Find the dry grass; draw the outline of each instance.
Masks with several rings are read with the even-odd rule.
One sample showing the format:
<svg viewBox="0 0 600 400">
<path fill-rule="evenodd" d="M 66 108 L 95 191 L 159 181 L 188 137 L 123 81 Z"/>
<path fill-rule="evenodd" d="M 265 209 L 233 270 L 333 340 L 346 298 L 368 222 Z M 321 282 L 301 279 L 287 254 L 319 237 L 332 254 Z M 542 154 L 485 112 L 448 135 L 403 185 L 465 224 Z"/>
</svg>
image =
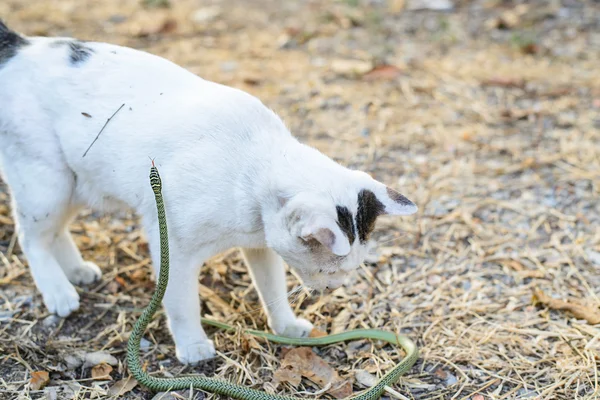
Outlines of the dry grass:
<svg viewBox="0 0 600 400">
<path fill-rule="evenodd" d="M 16 28 L 30 34 L 69 35 L 127 45 L 162 55 L 207 78 L 250 91 L 283 116 L 295 134 L 346 165 L 363 169 L 414 199 L 421 208 L 417 218 L 379 220 L 376 254 L 342 288 L 327 296 L 298 299 L 297 312 L 328 332 L 364 326 L 399 330 L 417 340 L 422 352 L 418 363 L 396 388 L 408 399 L 591 399 L 600 397 L 598 380 L 599 328 L 565 311 L 557 311 L 535 303 L 533 292 L 538 288 L 551 297 L 577 301 L 596 313 L 600 304 L 600 202 L 600 77 L 598 73 L 600 5 L 590 1 L 565 1 L 559 11 L 538 0 L 511 30 L 489 29 L 495 17 L 514 6 L 511 2 L 461 1 L 457 10 L 449 13 L 398 10 L 402 1 L 380 2 L 278 2 L 269 0 L 200 2 L 183 0 L 169 9 L 142 8 L 137 0 L 77 1 L 6 0 L 0 3 L 0 15 Z M 101 283 L 81 289 L 82 310 L 66 320 L 49 317 L 35 288 L 15 236 L 6 187 L 0 195 L 0 398 L 107 398 L 112 382 L 91 381 L 89 368 L 67 368 L 65 354 L 105 350 L 121 361 L 112 374 L 115 382 L 127 376 L 124 360 L 126 335 L 152 289 L 147 248 L 134 216 L 85 214 L 72 227 L 84 255 L 100 265 L 105 273 Z M 163 375 L 206 372 L 241 384 L 272 391 L 272 373 L 281 357 L 281 347 L 235 334 L 213 333 L 219 354 L 215 362 L 196 368 L 184 368 L 174 359 L 174 349 L 161 313 L 146 334 L 149 369 Z M 234 250 L 205 264 L 200 283 L 205 313 L 225 322 L 265 329 L 265 318 L 240 257 Z M 315 350 L 344 377 L 360 368 L 379 373 L 401 357 L 395 350 L 361 342 Z M 363 63 L 383 62 L 397 66 L 401 71 L 372 81 L 349 75 L 349 69 L 334 60 L 353 60 L 350 70 L 364 68 Z M 44 392 L 29 390 L 31 371 L 49 370 L 51 382 Z M 138 387 L 122 398 L 152 398 L 151 394 Z M 190 17 L 197 8 L 204 8 L 205 21 L 194 23 Z M 307 381 L 299 390 L 318 390 Z M 221 13 L 212 20 L 206 7 Z M 285 387 L 276 390 L 295 394 L 296 389 Z M 203 399 L 201 393 L 179 395 Z M 290 289 L 298 282 L 291 276 Z"/>
</svg>

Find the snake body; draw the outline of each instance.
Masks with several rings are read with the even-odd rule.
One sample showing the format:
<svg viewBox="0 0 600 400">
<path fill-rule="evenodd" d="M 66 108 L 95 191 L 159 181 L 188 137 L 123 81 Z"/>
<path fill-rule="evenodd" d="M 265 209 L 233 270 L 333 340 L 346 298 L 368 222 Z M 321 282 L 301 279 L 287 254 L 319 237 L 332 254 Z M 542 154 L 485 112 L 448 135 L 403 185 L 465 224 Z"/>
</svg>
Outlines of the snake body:
<svg viewBox="0 0 600 400">
<path fill-rule="evenodd" d="M 168 283 L 169 273 L 169 252 L 167 226 L 165 211 L 162 195 L 162 183 L 157 169 L 153 163 L 150 172 L 150 182 L 155 196 L 157 208 L 160 234 L 160 271 L 155 291 L 149 303 L 135 324 L 128 341 L 127 352 L 127 361 L 130 372 L 135 379 L 142 385 L 153 391 L 164 391 L 195 388 L 203 391 L 222 395 L 241 400 L 299 400 L 299 397 L 277 395 L 234 384 L 223 380 L 196 375 L 171 378 L 162 378 L 151 376 L 142 368 L 139 353 L 141 339 L 145 330 L 161 303 Z M 407 337 L 389 332 L 375 329 L 361 329 L 315 338 L 289 338 L 254 330 L 244 330 L 245 333 L 277 343 L 290 345 L 313 346 L 321 346 L 346 341 L 360 339 L 371 339 L 384 341 L 394 345 L 400 345 L 407 355 L 375 385 L 368 389 L 346 399 L 349 400 L 372 400 L 379 399 L 386 387 L 395 383 L 403 373 L 409 370 L 418 358 L 418 350 L 414 342 Z M 201 322 L 228 331 L 237 329 L 226 324 L 203 318 Z"/>
</svg>

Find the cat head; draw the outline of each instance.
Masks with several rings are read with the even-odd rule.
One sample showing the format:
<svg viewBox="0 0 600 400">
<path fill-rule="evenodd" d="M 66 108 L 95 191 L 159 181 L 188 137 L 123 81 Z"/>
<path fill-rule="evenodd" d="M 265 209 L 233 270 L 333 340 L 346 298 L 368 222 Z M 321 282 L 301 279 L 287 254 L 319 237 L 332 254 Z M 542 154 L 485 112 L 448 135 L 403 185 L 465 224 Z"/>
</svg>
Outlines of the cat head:
<svg viewBox="0 0 600 400">
<path fill-rule="evenodd" d="M 265 226 L 268 245 L 276 251 L 298 274 L 307 287 L 315 289 L 330 289 L 338 287 L 342 284 L 349 272 L 355 269 L 363 262 L 367 252 L 367 242 L 374 228 L 377 217 L 383 215 L 411 215 L 417 211 L 416 205 L 398 192 L 373 179 L 365 173 L 347 170 L 349 174 L 324 190 L 303 191 L 290 196 L 280 195 L 278 209 L 271 221 Z"/>
</svg>

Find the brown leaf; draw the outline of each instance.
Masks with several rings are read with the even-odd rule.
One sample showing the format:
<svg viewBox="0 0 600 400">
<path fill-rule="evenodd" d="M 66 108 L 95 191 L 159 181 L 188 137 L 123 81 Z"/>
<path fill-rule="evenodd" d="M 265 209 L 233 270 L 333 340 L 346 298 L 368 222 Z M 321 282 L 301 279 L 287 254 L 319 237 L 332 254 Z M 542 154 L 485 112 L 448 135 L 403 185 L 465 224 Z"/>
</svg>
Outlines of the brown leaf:
<svg viewBox="0 0 600 400">
<path fill-rule="evenodd" d="M 118 275 L 113 279 L 122 287 L 127 287 L 128 285 L 126 280 L 122 277 Z"/>
<path fill-rule="evenodd" d="M 91 371 L 92 379 L 97 380 L 112 380 L 112 378 L 110 374 L 113 369 L 111 366 L 105 363 L 101 363 L 101 364 L 94 366 Z"/>
<path fill-rule="evenodd" d="M 46 386 L 49 382 L 49 373 L 45 371 L 36 371 L 31 373 L 30 386 L 31 390 L 40 390 Z"/>
<path fill-rule="evenodd" d="M 256 76 L 247 76 L 243 78 L 243 82 L 248 85 L 255 86 L 257 86 L 261 84 L 261 80 L 260 77 Z"/>
<path fill-rule="evenodd" d="M 523 79 L 510 78 L 502 77 L 496 77 L 494 78 L 488 79 L 481 82 L 481 85 L 485 87 L 487 86 L 498 87 L 511 88 L 515 88 L 524 89 L 527 82 Z"/>
<path fill-rule="evenodd" d="M 178 25 L 176 20 L 170 18 L 165 20 L 158 30 L 158 33 L 165 34 L 167 34 L 172 33 L 176 31 Z"/>
<path fill-rule="evenodd" d="M 584 319 L 593 325 L 600 323 L 600 310 L 596 307 L 591 307 L 571 301 L 570 302 L 552 298 L 548 296 L 539 289 L 534 289 L 534 302 L 545 305 L 554 310 L 561 311 L 567 311 L 573 314 L 577 318 Z"/>
<path fill-rule="evenodd" d="M 534 43 L 529 43 L 520 47 L 521 52 L 525 54 L 532 55 L 539 53 L 540 49 L 538 45 Z"/>
<path fill-rule="evenodd" d="M 147 278 L 147 274 L 145 269 L 143 269 L 141 268 L 134 271 L 128 276 L 134 281 L 140 282 L 145 280 Z"/>
<path fill-rule="evenodd" d="M 115 383 L 108 391 L 108 396 L 121 396 L 126 393 L 132 390 L 138 383 L 136 379 L 129 377 L 130 378 L 120 380 Z"/>
<path fill-rule="evenodd" d="M 333 383 L 331 388 L 326 392 L 337 399 L 345 399 L 351 396 L 353 392 L 352 387 L 352 383 L 348 380 L 343 380 L 337 383 Z"/>
<path fill-rule="evenodd" d="M 327 336 L 327 333 L 316 328 L 313 328 L 309 335 L 310 338 L 313 338 Z"/>
<path fill-rule="evenodd" d="M 291 350 L 286 353 L 279 368 L 274 374 L 274 382 L 277 386 L 280 382 L 288 382 L 294 386 L 300 385 L 301 377 L 307 378 L 322 388 L 331 383 L 331 388 L 326 392 L 337 398 L 346 398 L 352 391 L 352 385 L 350 381 L 346 381 L 339 377 L 338 373 L 329 366 L 323 359 L 319 357 L 308 347 L 298 347 Z"/>
<path fill-rule="evenodd" d="M 444 370 L 441 368 L 437 368 L 434 373 L 438 378 L 443 379 L 445 380 L 448 376 L 448 373 Z"/>
<path fill-rule="evenodd" d="M 82 115 L 88 118 L 92 118 L 93 117 L 89 114 L 85 112 L 81 112 Z"/>
<path fill-rule="evenodd" d="M 300 384 L 301 380 L 301 375 L 298 370 L 297 370 L 291 365 L 287 365 L 284 367 L 283 365 L 274 372 L 273 378 L 277 386 L 281 382 L 289 382 L 292 386 L 296 387 Z"/>
<path fill-rule="evenodd" d="M 393 65 L 389 65 L 385 64 L 386 65 L 379 65 L 375 67 L 367 73 L 363 75 L 363 79 L 368 80 L 393 80 L 397 78 L 401 75 L 401 70 L 397 67 Z"/>
</svg>

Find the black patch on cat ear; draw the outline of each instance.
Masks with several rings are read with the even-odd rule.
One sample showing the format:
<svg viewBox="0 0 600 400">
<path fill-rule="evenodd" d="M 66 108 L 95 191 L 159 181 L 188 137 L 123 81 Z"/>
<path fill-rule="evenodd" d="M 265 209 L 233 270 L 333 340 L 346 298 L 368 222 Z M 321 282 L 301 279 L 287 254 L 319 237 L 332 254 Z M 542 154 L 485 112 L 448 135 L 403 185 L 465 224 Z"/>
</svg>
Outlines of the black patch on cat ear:
<svg viewBox="0 0 600 400">
<path fill-rule="evenodd" d="M 351 246 L 353 244 L 356 238 L 356 231 L 354 225 L 353 217 L 351 213 L 347 207 L 336 205 L 337 217 L 337 224 L 348 239 Z"/>
<path fill-rule="evenodd" d="M 380 215 L 384 214 L 385 210 L 385 206 L 380 202 L 372 191 L 365 189 L 358 193 L 358 209 L 356 219 L 356 226 L 358 230 L 358 235 L 361 243 L 365 243 L 374 229 L 376 218 Z"/>
<path fill-rule="evenodd" d="M 389 197 L 395 202 L 402 205 L 407 206 L 414 206 L 414 203 L 398 192 L 388 187 L 387 186 L 386 190 Z"/>
<path fill-rule="evenodd" d="M 15 56 L 20 48 L 30 43 L 29 41 L 15 32 L 11 30 L 0 20 L 0 66 L 8 61 Z"/>
</svg>

